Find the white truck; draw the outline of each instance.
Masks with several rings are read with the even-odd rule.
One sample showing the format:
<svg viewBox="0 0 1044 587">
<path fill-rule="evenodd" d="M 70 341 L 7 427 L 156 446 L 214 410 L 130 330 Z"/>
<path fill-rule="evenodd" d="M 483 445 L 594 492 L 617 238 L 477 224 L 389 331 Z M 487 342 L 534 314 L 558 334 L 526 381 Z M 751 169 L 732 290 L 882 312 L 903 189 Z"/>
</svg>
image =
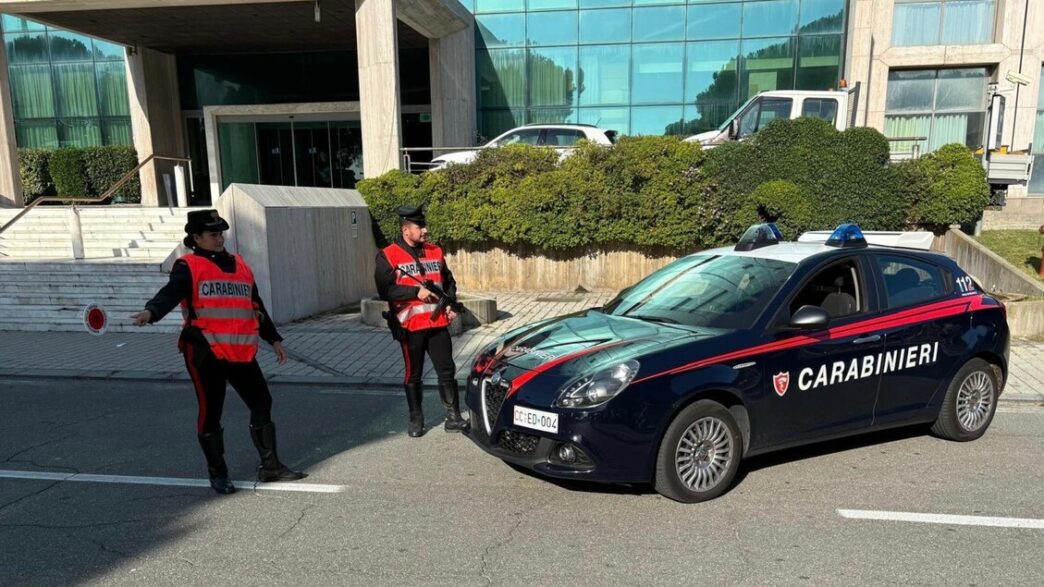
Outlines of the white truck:
<svg viewBox="0 0 1044 587">
<path fill-rule="evenodd" d="M 727 119 L 719 128 L 687 137 L 686 142 L 698 142 L 705 148 L 711 148 L 726 142 L 746 139 L 775 119 L 794 119 L 802 117 L 816 117 L 827 121 L 840 131 L 855 126 L 860 84 L 856 84 L 849 89 L 822 91 L 779 90 L 762 92 L 750 99 Z M 981 160 L 987 175 L 987 180 L 994 195 L 991 204 L 1003 205 L 1004 195 L 1009 185 L 1027 185 L 1032 171 L 1033 156 L 1028 154 L 1012 154 L 995 150 L 1000 146 L 1005 103 L 1004 95 L 990 91 L 984 135 L 987 140 Z M 892 160 L 916 158 L 920 155 L 919 147 L 928 137 L 896 137 L 888 140 L 916 145 L 912 152 L 892 152 Z"/>
<path fill-rule="evenodd" d="M 844 130 L 854 125 L 858 99 L 859 83 L 852 88 L 834 91 L 775 90 L 763 92 L 753 97 L 734 113 L 717 129 L 690 136 L 683 140 L 690 142 L 698 142 L 705 147 L 712 147 L 729 141 L 742 140 L 754 134 L 770 122 L 777 119 L 795 119 L 801 117 L 814 117 L 823 119 L 835 126 L 838 130 Z"/>
</svg>

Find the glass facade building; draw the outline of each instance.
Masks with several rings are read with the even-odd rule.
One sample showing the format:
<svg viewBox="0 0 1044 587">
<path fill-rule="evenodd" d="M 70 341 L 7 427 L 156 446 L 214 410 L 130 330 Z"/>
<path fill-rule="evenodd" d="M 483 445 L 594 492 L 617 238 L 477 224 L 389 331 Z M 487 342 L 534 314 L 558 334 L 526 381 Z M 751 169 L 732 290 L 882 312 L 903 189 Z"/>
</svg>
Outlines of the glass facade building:
<svg viewBox="0 0 1044 587">
<path fill-rule="evenodd" d="M 133 144 L 132 138 L 123 47 L 9 15 L 2 15 L 3 38 L 6 49 L 17 144 L 21 147 L 49 148 Z"/>
<path fill-rule="evenodd" d="M 847 2 L 835 0 L 461 0 L 475 14 L 478 124 L 480 134 L 488 138 L 515 126 L 528 123 L 573 122 L 593 124 L 625 134 L 690 134 L 716 127 L 746 99 L 762 91 L 778 89 L 829 89 L 837 86 L 842 68 Z"/>
</svg>

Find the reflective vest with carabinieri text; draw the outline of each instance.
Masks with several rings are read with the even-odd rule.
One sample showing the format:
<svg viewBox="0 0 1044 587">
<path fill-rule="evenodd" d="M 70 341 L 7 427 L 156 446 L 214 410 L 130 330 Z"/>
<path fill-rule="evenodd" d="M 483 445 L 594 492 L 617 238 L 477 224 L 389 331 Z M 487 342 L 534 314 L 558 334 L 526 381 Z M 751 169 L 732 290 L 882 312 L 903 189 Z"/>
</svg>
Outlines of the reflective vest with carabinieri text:
<svg viewBox="0 0 1044 587">
<path fill-rule="evenodd" d="M 382 251 L 394 271 L 397 285 L 419 287 L 424 281 L 429 280 L 442 288 L 442 269 L 445 263 L 443 253 L 440 247 L 425 243 L 423 247 L 423 255 L 417 259 L 399 245 L 394 243 L 386 247 Z M 409 331 L 448 327 L 449 323 L 445 312 L 440 312 L 433 320 L 430 315 L 437 307 L 437 301 L 427 302 L 414 298 L 407 301 L 391 301 L 392 308 L 402 326 Z M 423 267 L 423 273 L 418 265 L 418 261 Z"/>
<path fill-rule="evenodd" d="M 250 362 L 255 358 L 259 339 L 259 325 L 252 293 L 254 278 L 252 271 L 240 256 L 235 255 L 235 271 L 231 273 L 224 272 L 215 262 L 196 254 L 188 254 L 179 258 L 188 265 L 192 279 L 192 290 L 191 307 L 195 317 L 188 317 L 187 300 L 182 302 L 182 309 L 186 316 L 186 324 L 200 328 L 215 357 L 232 362 Z"/>
</svg>

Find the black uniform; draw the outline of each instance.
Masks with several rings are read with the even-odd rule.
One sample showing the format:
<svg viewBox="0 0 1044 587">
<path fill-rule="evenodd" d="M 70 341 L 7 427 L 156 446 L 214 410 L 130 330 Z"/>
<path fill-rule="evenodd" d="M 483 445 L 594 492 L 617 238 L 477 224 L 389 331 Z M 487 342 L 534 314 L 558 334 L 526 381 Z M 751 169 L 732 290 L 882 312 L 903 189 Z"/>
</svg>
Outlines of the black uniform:
<svg viewBox="0 0 1044 587">
<path fill-rule="evenodd" d="M 226 390 L 226 382 L 231 384 L 251 411 L 250 425 L 257 427 L 270 423 L 272 400 L 267 384 L 256 359 L 246 363 L 237 363 L 215 358 L 199 327 L 188 325 L 182 331 L 179 344 L 199 402 L 199 413 L 197 421 L 197 435 L 219 431 Z M 152 315 L 151 323 L 159 321 L 184 300 L 188 302 L 189 320 L 196 317 L 191 306 L 193 281 L 187 264 L 179 260 L 173 266 L 168 283 L 144 306 Z M 252 293 L 253 301 L 260 314 L 259 337 L 270 344 L 283 340 L 269 316 L 254 284 Z M 194 248 L 193 254 L 209 259 L 227 273 L 235 273 L 236 258 L 226 252 L 217 253 Z"/>
<path fill-rule="evenodd" d="M 452 354 L 452 342 L 447 328 L 435 328 L 416 331 L 404 331 L 405 339 L 401 341 L 404 356 L 405 368 L 404 384 L 421 384 L 425 351 L 431 359 L 441 385 L 455 380 L 455 366 Z M 421 285 L 407 286 L 396 283 L 396 275 L 386 256 L 379 251 L 376 258 L 375 280 L 380 298 L 390 302 L 415 300 Z M 443 290 L 451 296 L 456 297 L 456 283 L 452 274 L 447 265 L 443 262 L 441 273 Z M 423 246 L 411 247 L 400 236 L 394 243 L 417 259 L 423 255 Z M 424 268 L 418 263 L 421 274 L 417 278 L 424 282 Z"/>
<path fill-rule="evenodd" d="M 197 316 L 192 306 L 194 282 L 188 264 L 180 259 L 173 266 L 168 283 L 146 304 L 151 323 L 158 321 L 184 301 L 187 307 L 187 321 L 179 340 L 179 348 L 183 354 L 198 399 L 197 437 L 206 458 L 211 487 L 221 494 L 233 493 L 235 488 L 229 479 L 225 461 L 221 419 L 227 383 L 231 383 L 250 409 L 250 435 L 262 461 L 258 471 L 258 481 L 290 481 L 304 478 L 306 474 L 290 470 L 277 457 L 275 424 L 271 420 L 272 397 L 256 359 L 246 362 L 234 362 L 217 358 L 200 329 L 190 323 Z M 189 247 L 194 241 L 191 235 L 228 230 L 229 224 L 214 209 L 189 212 L 185 243 Z M 259 315 L 259 337 L 269 343 L 282 341 L 264 306 L 255 283 L 251 285 L 253 304 Z M 236 257 L 225 252 L 214 252 L 196 248 L 193 253 L 214 263 L 225 273 L 236 273 Z"/>
</svg>

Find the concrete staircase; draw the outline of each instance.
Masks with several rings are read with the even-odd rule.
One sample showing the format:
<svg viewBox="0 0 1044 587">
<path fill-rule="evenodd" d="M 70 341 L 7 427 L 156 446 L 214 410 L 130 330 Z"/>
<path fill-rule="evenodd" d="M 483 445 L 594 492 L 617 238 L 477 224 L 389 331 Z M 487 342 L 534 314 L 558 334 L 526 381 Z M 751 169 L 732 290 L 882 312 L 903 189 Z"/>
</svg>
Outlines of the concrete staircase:
<svg viewBox="0 0 1044 587">
<path fill-rule="evenodd" d="M 35 208 L 0 237 L 0 331 L 84 331 L 82 313 L 87 304 L 99 304 L 109 313 L 109 331 L 178 332 L 181 322 L 180 312 L 176 310 L 159 323 L 141 330 L 131 325 L 128 316 L 142 309 L 146 301 L 167 282 L 168 275 L 162 271 L 162 264 L 184 236 L 185 209 L 96 206 L 78 209 L 85 259 L 74 260 L 70 226 L 76 221 L 70 208 Z M 0 224 L 9 221 L 18 210 L 0 210 Z"/>
</svg>

